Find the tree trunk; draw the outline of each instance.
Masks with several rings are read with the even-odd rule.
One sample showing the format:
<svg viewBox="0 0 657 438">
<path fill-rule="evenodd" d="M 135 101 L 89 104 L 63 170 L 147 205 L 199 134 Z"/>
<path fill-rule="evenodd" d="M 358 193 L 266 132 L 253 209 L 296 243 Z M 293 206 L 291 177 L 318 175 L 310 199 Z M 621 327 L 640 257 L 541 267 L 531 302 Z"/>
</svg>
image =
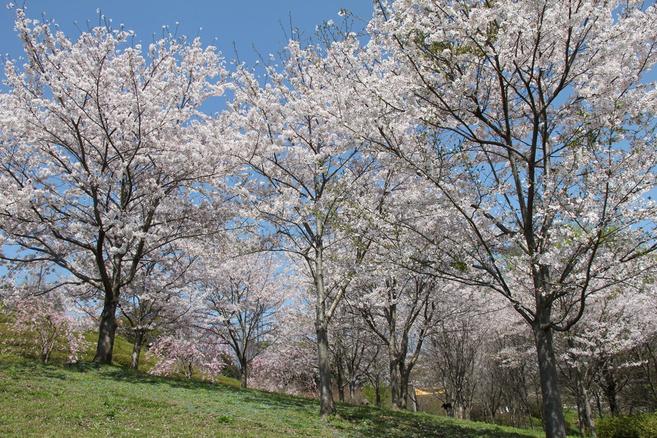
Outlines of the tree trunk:
<svg viewBox="0 0 657 438">
<path fill-rule="evenodd" d="M 320 412 L 320 416 L 327 416 L 335 414 L 335 406 L 332 395 L 330 367 L 330 356 L 327 329 L 325 325 L 320 323 L 316 323 L 316 328 L 318 351 L 319 378 Z"/>
<path fill-rule="evenodd" d="M 133 345 L 133 350 L 131 356 L 131 363 L 130 368 L 137 370 L 139 365 L 140 355 L 142 347 L 144 336 L 144 332 L 141 330 L 137 330 L 135 333 L 135 339 Z"/>
<path fill-rule="evenodd" d="M 399 402 L 397 407 L 400 409 L 407 409 L 408 405 L 408 390 L 410 374 L 410 370 L 407 369 L 404 362 L 400 360 L 399 365 L 399 374 L 400 378 L 399 383 Z"/>
<path fill-rule="evenodd" d="M 116 298 L 111 294 L 106 293 L 102 312 L 100 317 L 99 334 L 95 356 L 92 362 L 103 364 L 111 364 L 112 360 L 113 346 L 117 327 L 116 318 L 116 312 L 118 300 L 118 297 Z"/>
<path fill-rule="evenodd" d="M 418 411 L 418 404 L 416 391 L 414 386 L 410 386 L 408 393 L 410 398 L 411 404 L 411 409 L 414 413 Z"/>
<path fill-rule="evenodd" d="M 238 355 L 239 366 L 239 370 L 240 388 L 245 389 L 248 387 L 248 365 L 246 355 L 246 353 L 241 353 L 243 354 Z M 245 349 L 241 350 L 245 352 Z"/>
<path fill-rule="evenodd" d="M 48 345 L 44 345 L 42 349 L 41 355 L 41 359 L 42 363 L 47 364 L 49 361 L 50 354 L 52 350 L 52 347 Z"/>
<path fill-rule="evenodd" d="M 391 400 L 393 409 L 400 409 L 400 378 L 398 368 L 398 361 L 392 354 L 389 362 L 390 376 L 390 380 Z"/>
<path fill-rule="evenodd" d="M 562 408 L 556 363 L 554 354 L 553 341 L 553 335 L 551 327 L 545 328 L 541 321 L 549 321 L 549 312 L 538 319 L 533 328 L 538 357 L 539 375 L 541 386 L 543 410 L 543 423 L 547 438 L 566 438 L 565 422 Z"/>
<path fill-rule="evenodd" d="M 334 415 L 336 411 L 335 404 L 332 397 L 330 362 L 330 354 L 328 336 L 328 329 L 329 319 L 327 316 L 326 303 L 327 299 L 324 281 L 323 248 L 320 238 L 317 240 L 315 250 L 314 271 L 313 273 L 314 277 L 316 298 L 315 309 L 315 326 L 317 339 L 318 357 L 319 386 L 320 406 L 320 415 L 323 417 Z M 319 225 L 317 232 L 318 237 L 322 235 L 322 229 Z"/>
<path fill-rule="evenodd" d="M 605 366 L 602 373 L 604 378 L 603 392 L 604 392 L 608 402 L 611 415 L 616 417 L 620 412 L 617 397 L 617 385 L 615 377 L 612 371 L 608 366 Z"/>
<path fill-rule="evenodd" d="M 377 375 L 375 381 L 375 405 L 380 408 L 382 407 L 381 389 L 380 378 L 378 374 Z"/>
<path fill-rule="evenodd" d="M 594 438 L 596 437 L 595 427 L 592 416 L 592 412 L 587 390 L 581 372 L 578 368 L 576 371 L 577 397 L 577 402 L 581 436 L 590 436 Z"/>
<path fill-rule="evenodd" d="M 248 371 L 246 366 L 245 366 L 241 369 L 240 378 L 240 388 L 245 389 L 248 387 Z"/>
<path fill-rule="evenodd" d="M 336 383 L 338 391 L 338 397 L 340 402 L 345 402 L 345 397 L 343 372 L 339 357 L 336 357 Z"/>
</svg>

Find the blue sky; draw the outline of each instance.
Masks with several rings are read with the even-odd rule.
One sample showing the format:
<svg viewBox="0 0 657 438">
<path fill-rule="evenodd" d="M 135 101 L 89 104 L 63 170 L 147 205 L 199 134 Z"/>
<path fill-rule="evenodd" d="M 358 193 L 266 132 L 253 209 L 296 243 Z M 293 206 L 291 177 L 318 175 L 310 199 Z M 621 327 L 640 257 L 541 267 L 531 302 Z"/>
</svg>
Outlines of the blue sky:
<svg viewBox="0 0 657 438">
<path fill-rule="evenodd" d="M 97 8 L 117 26 L 121 24 L 137 33 L 138 38 L 144 42 L 151 42 L 153 34 L 161 35 L 163 25 L 167 25 L 173 30 L 179 21 L 179 35 L 200 36 L 205 44 L 217 46 L 229 60 L 234 56 L 233 41 L 237 46 L 241 60 L 251 63 L 257 59 L 254 46 L 264 55 L 277 52 L 287 42 L 282 27 L 289 33 L 291 13 L 293 26 L 297 27 L 307 36 L 311 36 L 316 26 L 329 19 L 339 21 L 338 12 L 341 8 L 347 9 L 362 20 L 357 26 L 363 26 L 371 15 L 372 0 L 175 0 L 27 0 L 27 14 L 33 18 L 40 18 L 44 12 L 47 17 L 56 21 L 69 37 L 77 35 L 80 29 L 86 30 L 88 21 L 92 26 L 98 23 Z M 9 0 L 3 0 L 0 12 L 0 52 L 14 58 L 21 55 L 21 47 L 13 29 L 14 10 L 3 7 Z M 23 6 L 24 0 L 12 0 L 17 6 Z"/>
</svg>

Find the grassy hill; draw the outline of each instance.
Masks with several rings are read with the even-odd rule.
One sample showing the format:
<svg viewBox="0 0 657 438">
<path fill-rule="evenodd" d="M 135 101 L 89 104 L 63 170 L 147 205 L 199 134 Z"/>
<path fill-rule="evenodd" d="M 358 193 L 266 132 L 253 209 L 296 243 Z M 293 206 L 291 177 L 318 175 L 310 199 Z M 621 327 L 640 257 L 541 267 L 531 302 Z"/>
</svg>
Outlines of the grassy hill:
<svg viewBox="0 0 657 438">
<path fill-rule="evenodd" d="M 71 367 L 45 366 L 33 361 L 0 354 L 0 436 L 82 436 L 86 437 L 115 436 L 158 436 L 281 437 L 486 437 L 513 438 L 542 436 L 541 433 L 420 414 L 396 412 L 361 406 L 339 405 L 337 418 L 326 421 L 319 418 L 317 401 L 254 390 L 240 390 L 230 379 L 221 384 L 160 378 L 132 372 L 120 367 L 83 365 Z"/>
<path fill-rule="evenodd" d="M 338 404 L 338 417 L 328 420 L 319 419 L 319 404 L 313 400 L 253 390 L 239 390 L 239 381 L 223 376 L 217 384 L 205 382 L 155 377 L 128 369 L 132 345 L 120 335 L 116 337 L 114 353 L 115 366 L 97 367 L 88 363 L 92 359 L 95 345 L 95 333 L 87 333 L 88 349 L 82 354 L 82 365 L 64 366 L 65 352 L 54 352 L 52 365 L 44 365 L 30 357 L 24 357 L 31 342 L 11 334 L 7 317 L 0 312 L 0 436 L 97 437 L 164 437 L 177 436 L 260 437 L 479 437 L 514 438 L 543 436 L 542 432 L 510 428 L 482 423 L 462 421 L 420 413 L 396 412 L 369 407 Z M 153 358 L 145 353 L 142 357 L 142 369 L 153 367 Z"/>
</svg>

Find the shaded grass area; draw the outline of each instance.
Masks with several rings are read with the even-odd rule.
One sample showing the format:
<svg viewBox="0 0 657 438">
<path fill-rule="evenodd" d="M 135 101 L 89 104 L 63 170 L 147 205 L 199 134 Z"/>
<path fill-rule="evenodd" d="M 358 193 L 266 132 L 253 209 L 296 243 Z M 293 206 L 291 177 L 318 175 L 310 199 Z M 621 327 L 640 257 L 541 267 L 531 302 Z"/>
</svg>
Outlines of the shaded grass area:
<svg viewBox="0 0 657 438">
<path fill-rule="evenodd" d="M 240 390 L 231 379 L 227 384 L 160 378 L 142 374 L 118 367 L 98 367 L 86 364 L 66 367 L 48 366 L 13 356 L 0 355 L 0 436 L 82 436 L 86 437 L 109 436 L 146 436 L 297 437 L 490 437 L 506 438 L 539 437 L 541 433 L 480 423 L 459 421 L 430 415 L 397 412 L 362 406 L 338 405 L 338 417 L 328 420 L 319 419 L 317 401 L 254 390 Z"/>
<path fill-rule="evenodd" d="M 115 339 L 112 357 L 114 364 L 124 367 L 129 367 L 131 362 L 131 356 L 133 348 L 133 344 L 124 337 L 117 334 Z M 97 331 L 90 331 L 85 333 L 85 339 L 87 344 L 85 350 L 80 357 L 83 362 L 91 362 L 95 354 L 98 335 Z M 139 369 L 146 372 L 155 366 L 156 360 L 153 356 L 149 354 L 146 348 L 143 348 L 140 356 Z"/>
</svg>

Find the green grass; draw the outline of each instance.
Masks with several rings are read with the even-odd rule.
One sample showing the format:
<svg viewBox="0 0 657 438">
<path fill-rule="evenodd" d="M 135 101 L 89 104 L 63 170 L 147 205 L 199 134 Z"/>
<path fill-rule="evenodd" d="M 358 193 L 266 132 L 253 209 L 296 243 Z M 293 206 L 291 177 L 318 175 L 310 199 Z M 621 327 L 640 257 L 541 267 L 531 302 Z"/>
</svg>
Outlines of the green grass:
<svg viewBox="0 0 657 438">
<path fill-rule="evenodd" d="M 370 407 L 339 404 L 337 417 L 327 420 L 320 419 L 318 403 L 313 400 L 253 390 L 240 390 L 237 379 L 221 376 L 216 384 L 205 382 L 155 377 L 128 369 L 132 344 L 120 335 L 116 337 L 113 358 L 116 366 L 99 367 L 89 364 L 95 350 L 96 333 L 87 333 L 88 348 L 82 355 L 82 365 L 64 366 L 66 355 L 62 352 L 53 353 L 51 365 L 44 365 L 26 355 L 29 340 L 17 339 L 10 335 L 9 320 L 0 313 L 0 436 L 133 437 L 205 436 L 228 437 L 470 437 L 513 438 L 544 436 L 541 432 L 474 422 L 463 421 L 421 413 L 398 412 Z M 143 351 L 140 366 L 141 371 L 151 369 L 155 359 Z"/>
<path fill-rule="evenodd" d="M 239 390 L 232 379 L 226 379 L 221 384 L 151 377 L 119 367 L 83 365 L 67 367 L 48 365 L 7 355 L 0 355 L 0 436 L 18 436 L 117 437 L 140 436 L 166 437 L 171 436 L 264 437 L 490 437 L 506 438 L 539 437 L 541 433 L 480 423 L 461 421 L 424 414 L 397 412 L 361 406 L 339 405 L 337 418 L 323 421 L 318 415 L 318 403 L 312 400 L 253 390 Z"/>
<path fill-rule="evenodd" d="M 133 344 L 122 336 L 118 335 L 115 338 L 113 352 L 113 364 L 125 367 L 129 367 L 131 360 L 131 356 L 133 348 Z M 82 362 L 91 362 L 94 356 L 99 333 L 95 331 L 85 332 L 85 339 L 87 342 L 87 347 L 81 357 Z M 155 365 L 156 361 L 154 357 L 148 353 L 145 347 L 142 350 L 140 357 L 139 369 L 143 371 L 148 371 Z"/>
</svg>

